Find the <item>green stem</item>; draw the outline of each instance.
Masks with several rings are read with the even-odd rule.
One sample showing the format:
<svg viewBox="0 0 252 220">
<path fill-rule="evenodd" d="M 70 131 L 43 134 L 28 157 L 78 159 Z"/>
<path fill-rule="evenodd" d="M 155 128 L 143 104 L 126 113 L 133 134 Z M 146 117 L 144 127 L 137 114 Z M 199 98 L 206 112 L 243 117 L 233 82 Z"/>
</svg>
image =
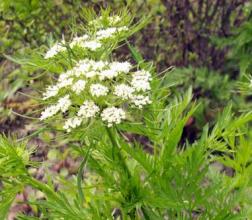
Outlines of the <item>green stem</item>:
<svg viewBox="0 0 252 220">
<path fill-rule="evenodd" d="M 135 216 L 136 209 L 135 208 L 128 214 L 130 217 L 130 219 L 135 220 L 136 218 L 136 214 Z"/>
<path fill-rule="evenodd" d="M 85 200 L 84 195 L 82 188 L 82 182 L 83 172 L 86 162 L 86 158 L 84 158 L 80 165 L 77 176 L 77 186 L 80 199 L 81 204 L 83 204 L 84 200 Z"/>
<path fill-rule="evenodd" d="M 91 145 L 90 145 L 85 155 L 83 160 L 80 165 L 77 176 L 77 183 L 78 191 L 80 198 L 80 199 L 82 206 L 85 200 L 84 194 L 82 189 L 83 173 L 85 166 L 89 156 L 90 148 L 91 150 Z"/>
<path fill-rule="evenodd" d="M 125 170 L 129 178 L 131 176 L 130 172 L 120 151 L 120 147 L 114 136 L 116 134 L 113 134 L 111 128 L 106 127 L 106 131 L 107 131 L 109 137 L 112 144 L 112 157 L 114 160 L 117 159 L 118 159 L 118 160 L 122 166 L 123 170 Z"/>
<path fill-rule="evenodd" d="M 116 158 L 115 151 L 116 149 L 117 151 L 116 147 L 117 145 L 116 140 L 115 140 L 111 131 L 110 128 L 106 127 L 106 130 L 112 144 L 112 159 L 115 160 L 116 159 L 115 156 Z"/>
<path fill-rule="evenodd" d="M 144 217 L 146 220 L 150 220 L 150 218 L 147 213 L 144 207 L 141 207 L 142 212 Z"/>
</svg>

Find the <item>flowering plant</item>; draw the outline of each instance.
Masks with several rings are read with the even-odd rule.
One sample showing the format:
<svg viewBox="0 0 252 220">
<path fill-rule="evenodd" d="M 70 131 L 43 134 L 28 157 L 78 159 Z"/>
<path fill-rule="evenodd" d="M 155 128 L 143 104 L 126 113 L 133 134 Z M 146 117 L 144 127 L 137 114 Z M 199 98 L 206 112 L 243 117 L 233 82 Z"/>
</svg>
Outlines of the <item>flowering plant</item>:
<svg viewBox="0 0 252 220">
<path fill-rule="evenodd" d="M 28 167 L 37 167 L 30 160 L 33 151 L 26 149 L 26 145 L 11 141 L 4 137 L 0 136 L 0 179 L 2 183 L 0 194 L 0 218 L 4 219 L 17 193 L 21 192 L 27 185 L 43 193 L 41 199 L 28 198 L 28 203 L 32 208 L 34 216 L 18 215 L 19 220 L 45 219 L 55 220 L 106 219 L 239 219 L 251 216 L 251 210 L 249 193 L 251 184 L 250 172 L 252 167 L 250 161 L 252 137 L 248 124 L 252 119 L 251 111 L 236 118 L 232 114 L 231 105 L 227 106 L 219 117 L 216 124 L 211 128 L 207 125 L 196 139 L 191 142 L 183 137 L 184 129 L 192 118 L 198 106 L 192 100 L 192 89 L 190 88 L 182 95 L 169 97 L 170 87 L 175 85 L 178 81 L 172 78 L 169 73 L 154 74 L 152 65 L 144 62 L 139 52 L 132 46 L 128 44 L 135 61 L 113 59 L 112 52 L 121 41 L 141 27 L 144 22 L 131 26 L 129 16 L 112 15 L 107 11 L 103 11 L 101 16 L 95 19 L 88 19 L 85 36 L 75 37 L 69 43 L 65 40 L 53 46 L 38 60 L 42 69 L 59 74 L 43 92 L 42 97 L 43 105 L 48 106 L 41 112 L 40 121 L 59 126 L 65 135 L 67 147 L 72 149 L 77 155 L 80 162 L 78 171 L 66 178 L 57 178 L 51 174 L 46 174 L 42 183 L 28 172 Z M 234 175 L 225 175 L 225 168 L 233 169 Z"/>
<path fill-rule="evenodd" d="M 109 45 L 114 45 L 123 37 L 128 36 L 135 30 L 125 25 L 125 21 L 119 15 L 109 16 L 105 14 L 93 20 L 89 21 L 87 25 L 88 33 L 80 37 L 74 37 L 70 43 L 63 42 L 54 44 L 46 53 L 44 59 L 52 59 L 65 53 L 69 52 L 73 54 L 80 51 L 87 56 L 83 59 L 78 60 L 78 57 L 71 60 L 71 64 L 75 63 L 71 68 L 60 74 L 57 83 L 48 87 L 43 95 L 43 100 L 52 100 L 55 104 L 51 105 L 42 112 L 40 119 L 43 120 L 50 118 L 60 112 L 64 113 L 68 111 L 68 119 L 65 120 L 63 128 L 69 132 L 73 129 L 89 122 L 98 117 L 110 127 L 114 124 L 118 124 L 127 118 L 128 109 L 136 108 L 141 109 L 146 105 L 151 103 L 149 92 L 151 88 L 150 83 L 152 79 L 151 74 L 148 70 L 142 70 L 126 61 L 122 62 L 116 61 L 110 61 L 107 57 L 110 55 L 101 51 Z M 95 59 L 86 58 L 95 56 Z"/>
</svg>

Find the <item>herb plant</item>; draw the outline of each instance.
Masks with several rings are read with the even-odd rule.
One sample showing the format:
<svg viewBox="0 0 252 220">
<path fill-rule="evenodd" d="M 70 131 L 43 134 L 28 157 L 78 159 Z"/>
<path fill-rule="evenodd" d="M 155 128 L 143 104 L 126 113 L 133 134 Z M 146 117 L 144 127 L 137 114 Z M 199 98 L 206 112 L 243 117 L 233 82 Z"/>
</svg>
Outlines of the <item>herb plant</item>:
<svg viewBox="0 0 252 220">
<path fill-rule="evenodd" d="M 206 124 L 195 141 L 191 143 L 182 137 L 184 128 L 199 106 L 192 98 L 192 90 L 190 86 L 183 94 L 173 93 L 173 87 L 179 80 L 169 77 L 169 73 L 157 74 L 152 64 L 144 61 L 137 50 L 127 42 L 127 38 L 144 26 L 148 18 L 136 23 L 126 9 L 116 15 L 104 9 L 98 17 L 94 11 L 86 11 L 85 35 L 73 37 L 70 41 L 63 39 L 52 46 L 47 52 L 30 57 L 29 63 L 27 57 L 19 62 L 38 70 L 48 71 L 51 83 L 43 92 L 42 97 L 38 102 L 46 106 L 40 114 L 41 132 L 51 126 L 58 135 L 63 133 L 69 147 L 77 154 L 80 161 L 78 172 L 56 184 L 56 177 L 48 175 L 44 182 L 37 179 L 28 172 L 28 168 L 39 166 L 30 159 L 35 149 L 26 148 L 26 144 L 11 140 L 3 136 L 0 137 L 0 178 L 1 182 L 0 203 L 0 218 L 4 220 L 16 195 L 28 185 L 43 193 L 43 199 L 28 199 L 27 203 L 33 208 L 32 216 L 20 214 L 17 219 L 27 220 L 36 219 L 64 220 L 97 219 L 229 219 L 248 219 L 252 217 L 251 208 L 251 150 L 252 137 L 248 127 L 252 117 L 252 112 L 236 115 L 232 114 L 232 105 L 228 104 L 213 126 Z M 134 59 L 117 60 L 112 52 L 125 40 Z M 145 141 L 139 141 L 138 136 L 144 137 Z M 227 169 L 233 172 L 227 175 Z"/>
</svg>

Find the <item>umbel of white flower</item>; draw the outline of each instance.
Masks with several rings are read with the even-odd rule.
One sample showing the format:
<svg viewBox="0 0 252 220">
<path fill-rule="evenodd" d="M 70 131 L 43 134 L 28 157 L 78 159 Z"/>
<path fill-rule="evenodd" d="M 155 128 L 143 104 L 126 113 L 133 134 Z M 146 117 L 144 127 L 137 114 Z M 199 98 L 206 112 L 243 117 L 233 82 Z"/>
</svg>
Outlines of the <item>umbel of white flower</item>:
<svg viewBox="0 0 252 220">
<path fill-rule="evenodd" d="M 149 71 L 143 70 L 139 70 L 133 71 L 133 66 L 128 62 L 118 62 L 98 61 L 87 59 L 78 62 L 73 69 L 61 74 L 56 83 L 47 88 L 43 95 L 43 99 L 56 103 L 46 108 L 42 113 L 40 119 L 44 120 L 53 116 L 60 112 L 64 113 L 66 119 L 63 128 L 69 132 L 73 129 L 82 125 L 82 124 L 94 119 L 100 119 L 109 127 L 120 123 L 127 118 L 127 115 L 130 114 L 130 109 L 141 109 L 146 105 L 150 104 L 151 102 L 149 95 L 151 87 L 150 83 L 152 79 Z"/>
<path fill-rule="evenodd" d="M 129 29 L 125 26 L 121 26 L 117 23 L 120 23 L 121 19 L 119 16 L 112 16 L 105 19 L 108 21 L 109 26 L 104 28 L 102 24 L 102 21 L 103 17 L 99 17 L 98 19 L 88 22 L 90 26 L 95 26 L 95 31 L 92 32 L 79 37 L 74 37 L 71 42 L 68 43 L 64 40 L 60 42 L 55 43 L 46 53 L 44 56 L 45 60 L 53 57 L 62 52 L 67 51 L 67 44 L 72 50 L 76 47 L 82 48 L 91 52 L 94 52 L 100 49 L 106 40 L 110 40 L 115 37 L 121 34 L 126 33 Z"/>
</svg>

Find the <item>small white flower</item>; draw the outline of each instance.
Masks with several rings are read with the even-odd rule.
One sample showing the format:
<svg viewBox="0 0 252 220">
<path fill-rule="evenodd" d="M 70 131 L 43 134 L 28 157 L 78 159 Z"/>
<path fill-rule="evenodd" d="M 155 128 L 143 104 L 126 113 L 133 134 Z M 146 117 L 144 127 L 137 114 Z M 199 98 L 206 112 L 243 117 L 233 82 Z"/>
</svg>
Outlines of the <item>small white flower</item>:
<svg viewBox="0 0 252 220">
<path fill-rule="evenodd" d="M 102 17 L 102 16 L 99 17 L 94 20 L 90 21 L 89 21 L 88 25 L 92 26 L 96 26 L 99 25 L 100 21 L 101 23 Z"/>
<path fill-rule="evenodd" d="M 99 111 L 100 110 L 98 106 L 92 101 L 85 101 L 81 107 L 80 108 L 77 114 L 79 117 L 88 118 L 94 117 Z"/>
<path fill-rule="evenodd" d="M 65 73 L 60 74 L 58 81 L 59 82 L 65 81 L 67 79 L 73 75 L 73 70 L 69 70 Z"/>
<path fill-rule="evenodd" d="M 134 73 L 133 76 L 131 83 L 131 84 L 136 90 L 136 91 L 140 92 L 138 91 L 147 91 L 151 89 L 149 81 L 150 82 L 152 80 L 151 75 L 148 71 L 138 71 Z"/>
<path fill-rule="evenodd" d="M 67 48 L 61 45 L 65 43 L 63 40 L 61 43 L 55 43 L 47 52 L 44 57 L 45 59 L 49 59 L 49 58 L 53 57 L 60 52 L 67 50 L 65 49 Z"/>
<path fill-rule="evenodd" d="M 79 45 L 84 42 L 89 38 L 89 35 L 86 34 L 80 37 L 77 37 L 73 38 L 72 43 L 71 41 L 70 46 L 71 48 L 77 45 Z"/>
<path fill-rule="evenodd" d="M 110 68 L 112 71 L 119 72 L 128 73 L 132 67 L 132 65 L 128 62 L 112 62 L 111 66 L 110 64 Z"/>
<path fill-rule="evenodd" d="M 107 17 L 107 19 L 109 23 L 109 25 L 114 25 L 120 22 L 121 21 L 121 17 L 120 17 L 117 15 L 113 16 Z M 101 16 L 97 18 L 96 19 L 89 22 L 88 24 L 94 26 L 101 26 L 102 22 L 103 19 L 104 21 L 104 17 Z"/>
<path fill-rule="evenodd" d="M 89 49 L 92 51 L 95 51 L 103 45 L 98 41 L 94 40 L 90 40 L 92 41 L 87 41 L 80 44 L 81 47 Z"/>
<path fill-rule="evenodd" d="M 151 73 L 145 70 L 140 70 L 138 71 L 134 73 L 133 72 L 133 77 L 136 78 L 148 81 L 151 81 L 152 80 Z"/>
<path fill-rule="evenodd" d="M 116 34 L 118 34 L 124 31 L 128 31 L 128 28 L 125 26 L 117 28 L 116 27 L 112 27 L 104 29 L 99 30 L 96 34 L 97 39 L 101 40 L 109 38 L 116 36 Z"/>
<path fill-rule="evenodd" d="M 57 105 L 58 107 L 63 113 L 66 112 L 71 105 L 72 104 L 70 98 L 70 96 L 68 95 L 65 96 L 59 99 Z"/>
<path fill-rule="evenodd" d="M 114 94 L 119 97 L 120 97 L 125 100 L 131 98 L 132 96 L 133 91 L 134 93 L 134 88 L 131 87 L 125 84 L 119 84 L 121 85 L 116 85 L 115 87 Z"/>
<path fill-rule="evenodd" d="M 119 73 L 117 71 L 109 69 L 105 70 L 104 70 L 99 73 L 99 79 L 101 80 L 108 79 L 112 79 L 118 76 Z"/>
<path fill-rule="evenodd" d="M 73 84 L 72 89 L 76 94 L 80 94 L 85 88 L 86 84 L 86 81 L 84 80 L 79 80 Z"/>
<path fill-rule="evenodd" d="M 96 34 L 98 40 L 99 38 L 99 40 L 108 38 L 114 35 L 114 33 L 118 32 L 117 31 L 117 28 L 113 27 L 105 29 L 103 29 L 99 30 Z"/>
<path fill-rule="evenodd" d="M 91 78 L 96 76 L 97 75 L 99 74 L 95 71 L 88 71 L 90 72 L 86 72 L 85 75 L 87 78 Z"/>
<path fill-rule="evenodd" d="M 128 27 L 124 26 L 120 27 L 118 29 L 119 32 L 125 31 L 128 31 L 129 30 Z"/>
<path fill-rule="evenodd" d="M 142 109 L 144 105 L 150 104 L 151 102 L 150 98 L 147 96 L 139 95 L 135 95 L 132 97 L 132 101 L 134 104 L 135 105 L 140 109 Z"/>
<path fill-rule="evenodd" d="M 60 109 L 58 105 L 54 105 L 47 107 L 41 114 L 40 120 L 44 120 L 56 114 Z"/>
<path fill-rule="evenodd" d="M 54 115 L 59 111 L 61 110 L 63 113 L 68 110 L 68 109 L 71 105 L 71 101 L 69 97 L 69 95 L 67 95 L 59 99 L 57 104 L 55 105 L 50 106 L 44 110 L 41 114 L 40 120 L 43 120 L 50 117 Z"/>
<path fill-rule="evenodd" d="M 73 83 L 73 78 L 67 78 L 64 80 L 59 81 L 59 83 L 57 85 L 59 89 L 62 88 L 69 86 L 71 86 Z"/>
<path fill-rule="evenodd" d="M 120 124 L 122 120 L 124 120 L 126 117 L 126 115 L 123 109 L 114 107 L 109 107 L 105 109 L 104 109 L 102 113 L 101 112 L 101 117 L 104 122 L 106 122 L 108 127 L 114 126 L 112 125 L 114 124 Z"/>
<path fill-rule="evenodd" d="M 64 125 L 63 128 L 64 129 L 68 131 L 66 132 L 70 132 L 72 129 L 77 127 L 81 125 L 82 121 L 82 119 L 78 117 L 75 117 L 71 118 L 67 119 L 67 120 Z"/>
<path fill-rule="evenodd" d="M 47 92 L 43 93 L 43 100 L 45 100 L 49 98 L 57 95 L 59 90 L 58 86 L 54 85 L 53 86 L 49 86 L 46 91 Z"/>
<path fill-rule="evenodd" d="M 78 77 L 82 75 L 84 75 L 88 72 L 92 70 L 92 63 L 93 61 L 91 60 L 86 59 L 79 61 L 73 69 L 74 75 Z"/>
<path fill-rule="evenodd" d="M 136 79 L 133 79 L 131 83 L 131 84 L 135 89 L 137 91 L 146 91 L 150 90 L 151 86 L 150 88 L 150 83 L 148 81 Z"/>
<path fill-rule="evenodd" d="M 95 71 L 100 71 L 104 69 L 108 64 L 108 62 L 104 61 L 106 62 L 102 61 L 95 61 L 91 60 L 90 63 L 91 66 L 92 64 L 92 69 Z"/>
<path fill-rule="evenodd" d="M 102 85 L 103 84 L 96 83 L 98 84 L 92 84 L 90 87 L 90 92 L 92 96 L 94 96 L 98 97 L 107 95 L 108 91 L 109 91 L 107 87 Z"/>
<path fill-rule="evenodd" d="M 108 17 L 108 19 L 110 23 L 110 25 L 114 25 L 121 21 L 121 17 L 117 15 L 113 16 Z"/>
</svg>

